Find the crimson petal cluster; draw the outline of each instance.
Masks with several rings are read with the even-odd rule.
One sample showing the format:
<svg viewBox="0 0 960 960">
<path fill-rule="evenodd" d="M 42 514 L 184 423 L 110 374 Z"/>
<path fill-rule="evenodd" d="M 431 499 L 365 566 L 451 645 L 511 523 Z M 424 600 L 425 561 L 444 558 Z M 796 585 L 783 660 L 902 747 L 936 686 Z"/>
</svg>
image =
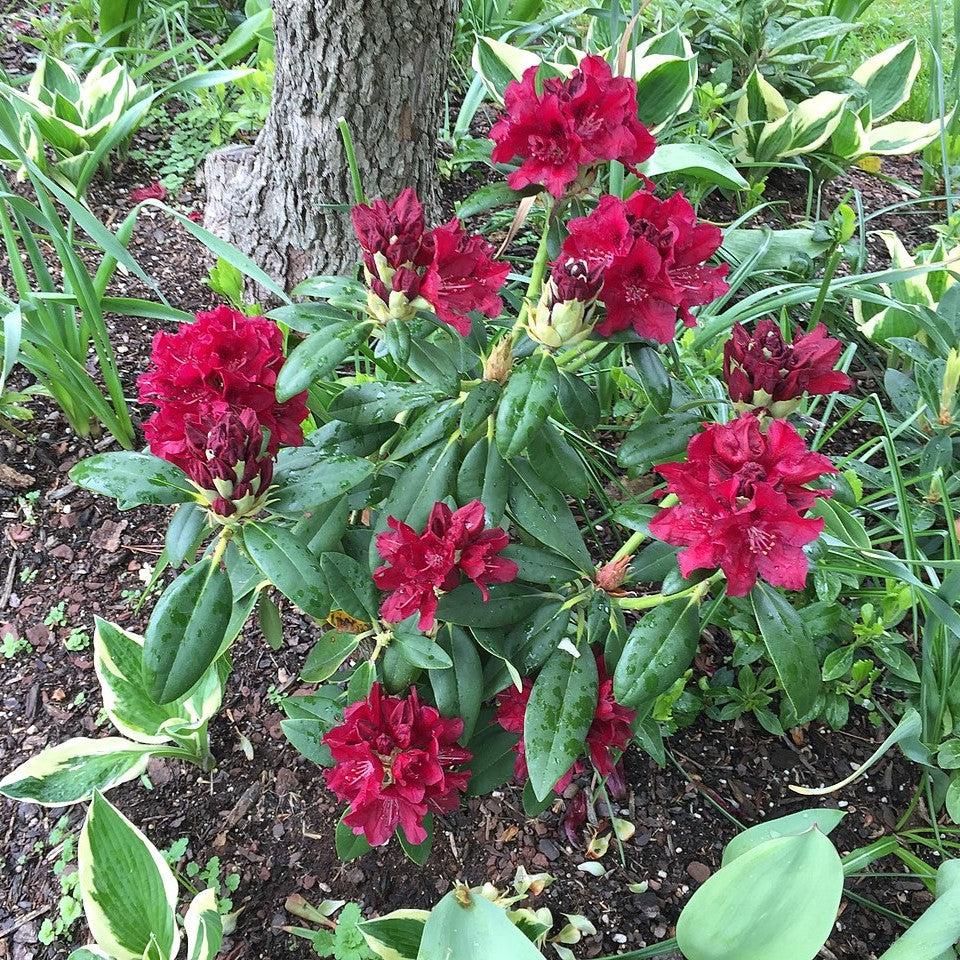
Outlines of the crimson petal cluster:
<svg viewBox="0 0 960 960">
<path fill-rule="evenodd" d="M 432 509 L 424 531 L 420 533 L 393 517 L 388 518 L 389 530 L 377 535 L 376 544 L 379 553 L 386 563 L 375 570 L 374 581 L 379 589 L 389 592 L 381 607 L 381 614 L 386 621 L 397 623 L 419 612 L 419 629 L 429 632 L 434 626 L 439 592 L 446 592 L 458 586 L 463 575 L 477 585 L 485 601 L 489 599 L 488 584 L 513 581 L 518 573 L 517 563 L 498 555 L 509 543 L 509 536 L 499 527 L 485 528 L 485 508 L 481 501 L 475 500 L 453 512 L 444 502 L 437 502 Z"/>
<path fill-rule="evenodd" d="M 509 175 L 507 182 L 516 191 L 534 184 L 543 186 L 558 199 L 597 164 L 618 160 L 631 169 L 651 156 L 655 147 L 655 140 L 638 118 L 636 82 L 629 78 L 613 76 L 610 67 L 602 57 L 590 55 L 584 58 L 569 78 L 549 77 L 538 82 L 536 65 L 526 69 L 520 81 L 512 81 L 505 90 L 505 114 L 491 129 L 490 136 L 495 144 L 492 154 L 493 162 L 508 162 L 515 158 L 521 159 L 520 167 Z"/>
<path fill-rule="evenodd" d="M 706 266 L 706 261 L 719 249 L 723 234 L 717 226 L 698 222 L 694 209 L 680 191 L 663 201 L 647 191 L 637 192 L 627 200 L 605 194 L 592 214 L 569 222 L 569 234 L 552 269 L 576 263 L 603 276 L 599 297 L 605 307 L 605 316 L 597 325 L 597 333 L 605 337 L 631 328 L 640 336 L 664 344 L 674 339 L 678 317 L 687 326 L 695 324 L 690 308 L 711 302 L 729 289 L 725 279 L 729 266 Z"/>
<path fill-rule="evenodd" d="M 471 760 L 472 754 L 456 743 L 463 731 L 463 720 L 443 718 L 435 708 L 421 703 L 414 687 L 406 698 L 387 696 L 376 682 L 366 699 L 353 703 L 345 710 L 343 723 L 332 729 L 322 738 L 336 764 L 323 772 L 327 783 L 336 796 L 350 805 L 343 822 L 372 846 L 385 845 L 399 826 L 409 844 L 420 844 L 428 838 L 423 819 L 431 812 L 444 813 L 457 808 L 471 773 L 456 769 Z"/>
<path fill-rule="evenodd" d="M 176 333 L 158 332 L 152 344 L 151 367 L 138 380 L 140 402 L 158 407 L 143 427 L 151 453 L 190 472 L 197 464 L 200 449 L 207 449 L 197 438 L 206 433 L 227 414 L 252 410 L 260 429 L 256 441 L 267 432 L 267 452 L 273 457 L 282 446 L 297 446 L 303 443 L 302 421 L 307 417 L 306 391 L 280 404 L 275 395 L 276 379 L 283 364 L 282 335 L 275 323 L 263 317 L 249 317 L 224 305 L 212 311 L 197 313 L 195 323 L 182 323 Z"/>
<path fill-rule="evenodd" d="M 823 529 L 823 519 L 804 516 L 818 497 L 829 497 L 830 491 L 806 486 L 820 475 L 837 472 L 828 457 L 810 451 L 798 433 L 784 420 L 772 420 L 764 433 L 756 415 L 745 414 L 730 423 L 709 425 L 689 442 L 686 462 L 662 464 L 654 468 L 668 481 L 668 490 L 678 498 L 680 504 L 663 509 L 650 521 L 651 534 L 671 544 L 684 547 L 679 556 L 680 571 L 686 576 L 698 569 L 722 570 L 727 579 L 727 593 L 732 596 L 745 596 L 760 577 L 774 585 L 800 591 L 805 586 L 809 563 L 802 548 L 816 539 Z"/>
<path fill-rule="evenodd" d="M 586 738 L 587 751 L 593 766 L 601 776 L 608 777 L 614 774 L 620 755 L 626 748 L 632 738 L 631 726 L 636 712 L 616 702 L 613 691 L 613 679 L 608 674 L 602 653 L 596 650 L 595 655 L 599 681 L 598 700 L 594 717 Z M 496 721 L 505 731 L 522 735 L 514 749 L 516 754 L 514 772 L 517 781 L 526 782 L 528 773 L 523 736 L 526 710 L 533 686 L 532 678 L 523 678 L 521 690 L 512 685 L 498 695 Z M 554 789 L 560 794 L 584 768 L 578 759 L 558 781 Z"/>
<path fill-rule="evenodd" d="M 791 342 L 785 340 L 779 326 L 768 318 L 758 322 L 751 335 L 742 324 L 736 324 L 724 346 L 723 374 L 731 398 L 740 410 L 767 408 L 773 416 L 785 416 L 795 408 L 803 395 L 823 395 L 850 389 L 852 382 L 846 374 L 834 369 L 842 351 L 842 342 L 828 336 L 826 328 L 821 322 L 808 333 L 796 335 Z"/>
<path fill-rule="evenodd" d="M 368 310 L 377 320 L 410 319 L 418 309 L 432 309 L 439 318 L 466 337 L 471 329 L 470 312 L 477 311 L 489 317 L 496 317 L 503 308 L 499 293 L 510 270 L 509 263 L 494 261 L 492 246 L 480 236 L 467 233 L 458 219 L 454 218 L 440 226 L 426 231 L 422 205 L 413 189 L 408 188 L 392 201 L 378 199 L 369 204 L 359 204 L 351 210 L 352 221 L 363 253 L 364 271 L 368 288 Z"/>
</svg>

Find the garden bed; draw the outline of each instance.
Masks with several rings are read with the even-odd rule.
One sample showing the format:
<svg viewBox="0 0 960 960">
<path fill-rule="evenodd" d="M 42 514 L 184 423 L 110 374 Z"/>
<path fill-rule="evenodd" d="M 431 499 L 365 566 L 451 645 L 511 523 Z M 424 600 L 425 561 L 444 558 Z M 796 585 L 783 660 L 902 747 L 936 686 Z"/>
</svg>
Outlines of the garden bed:
<svg viewBox="0 0 960 960">
<path fill-rule="evenodd" d="M 660 768 L 634 748 L 627 757 L 628 793 L 620 815 L 636 825 L 636 835 L 624 844 L 622 865 L 614 844 L 602 861 L 608 873 L 600 880 L 578 869 L 585 861 L 589 831 L 574 845 L 563 834 L 561 809 L 532 820 L 523 815 L 519 789 L 509 787 L 468 803 L 440 822 L 429 870 L 415 870 L 391 847 L 344 865 L 335 858 L 333 836 L 341 810 L 314 767 L 282 736 L 277 696 L 298 690 L 297 674 L 317 633 L 287 605 L 285 647 L 273 653 L 252 626 L 237 643 L 224 708 L 210 731 L 219 768 L 207 777 L 175 761 L 152 761 L 148 788 L 136 781 L 116 790 L 115 801 L 162 848 L 186 836 L 190 861 L 203 866 L 214 856 L 240 880 L 232 899 L 239 914 L 225 957 L 311 956 L 310 946 L 284 932 L 284 899 L 297 892 L 313 902 L 328 896 L 358 901 L 370 916 L 401 907 L 430 907 L 455 879 L 508 884 L 519 865 L 558 878 L 533 904 L 588 916 L 599 932 L 578 947 L 583 958 L 642 946 L 671 935 L 680 909 L 693 890 L 718 868 L 723 847 L 738 831 L 723 811 L 748 825 L 808 806 L 788 786 L 838 781 L 870 754 L 883 736 L 857 709 L 843 732 L 812 723 L 781 739 L 764 732 L 749 716 L 722 726 L 705 719 L 671 737 L 669 747 L 682 768 Z M 126 513 L 71 483 L 66 474 L 80 458 L 110 446 L 109 441 L 81 442 L 69 435 L 57 410 L 41 400 L 23 442 L 0 441 L 0 463 L 29 478 L 23 489 L 0 487 L 0 632 L 31 647 L 0 662 L 0 770 L 7 771 L 48 745 L 76 735 L 97 736 L 101 700 L 89 647 L 79 648 L 95 614 L 142 632 L 147 614 L 133 609 L 162 547 L 166 510 L 154 507 Z M 51 869 L 59 851 L 47 841 L 61 813 L 3 800 L 5 882 L 0 899 L 0 958 L 65 957 L 82 923 L 47 948 L 36 943 L 41 924 L 58 913 L 59 882 Z M 205 250 L 176 225 L 151 212 L 138 226 L 130 252 L 156 278 L 173 306 L 194 312 L 215 301 L 204 281 L 208 261 Z M 888 757 L 838 799 L 849 815 L 835 835 L 840 852 L 868 843 L 891 829 L 909 801 L 916 777 L 905 761 Z M 896 924 L 847 899 L 825 956 L 853 960 L 877 955 L 897 936 Z M 913 917 L 931 900 L 921 883 L 907 875 L 857 881 L 856 893 Z M 155 322 L 110 318 L 127 394 L 146 363 Z M 141 172 L 130 166 L 93 190 L 94 211 L 108 224 L 124 214 Z M 864 201 L 874 210 L 899 200 L 901 192 L 855 172 L 830 188 L 835 198 L 868 185 Z M 703 645 L 696 672 L 711 669 L 712 649 Z M 726 638 L 713 632 L 716 660 L 725 652 Z M 70 828 L 78 829 L 82 809 L 68 810 Z M 647 883 L 644 892 L 627 893 L 627 884 Z M 904 228 L 896 214 L 883 225 Z M 896 172 L 911 178 L 910 166 L 897 165 Z M 929 239 L 918 224 L 915 240 Z"/>
</svg>

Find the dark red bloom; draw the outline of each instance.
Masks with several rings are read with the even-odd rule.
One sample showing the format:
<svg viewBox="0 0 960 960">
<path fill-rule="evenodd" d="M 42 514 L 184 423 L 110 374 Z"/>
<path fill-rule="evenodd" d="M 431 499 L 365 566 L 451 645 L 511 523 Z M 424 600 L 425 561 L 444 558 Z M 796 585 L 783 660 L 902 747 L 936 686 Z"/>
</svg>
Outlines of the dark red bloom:
<svg viewBox="0 0 960 960">
<path fill-rule="evenodd" d="M 498 294 L 506 280 L 511 265 L 493 260 L 493 247 L 480 236 L 468 234 L 456 218 L 434 229 L 429 236 L 432 246 L 432 261 L 424 276 L 421 291 L 422 295 L 433 307 L 438 317 L 455 329 L 463 336 L 469 335 L 471 326 L 469 312 L 478 311 L 488 317 L 497 317 L 502 309 L 502 301 Z"/>
<path fill-rule="evenodd" d="M 394 319 L 408 319 L 419 309 L 433 309 L 437 316 L 464 336 L 470 333 L 470 312 L 477 311 L 492 317 L 499 314 L 503 304 L 498 294 L 510 269 L 509 263 L 494 261 L 492 246 L 481 237 L 467 233 L 456 218 L 426 232 L 422 206 L 414 191 L 408 187 L 391 203 L 380 199 L 353 207 L 351 215 L 363 254 L 364 270 L 369 292 L 368 307 L 372 315 L 382 322 Z"/>
<path fill-rule="evenodd" d="M 153 181 L 148 186 L 134 189 L 130 191 L 129 196 L 130 200 L 135 203 L 153 199 L 161 201 L 165 199 L 167 195 L 166 188 L 157 181 Z"/>
<path fill-rule="evenodd" d="M 528 67 L 520 81 L 514 81 L 505 89 L 505 114 L 491 129 L 490 136 L 495 144 L 492 156 L 493 162 L 508 162 L 517 156 L 521 161 L 520 168 L 509 175 L 508 184 L 517 191 L 533 184 L 541 185 L 556 197 L 561 197 L 581 175 L 599 163 L 618 160 L 632 169 L 653 153 L 656 142 L 637 117 L 636 84 L 631 78 L 614 77 L 604 58 L 588 55 L 568 79 L 553 77 L 545 79 L 537 90 L 537 67 Z"/>
<path fill-rule="evenodd" d="M 617 760 L 632 738 L 631 725 L 636 715 L 634 711 L 617 703 L 613 693 L 613 679 L 608 675 L 602 653 L 595 651 L 599 683 L 599 695 L 595 714 L 586 738 L 587 753 L 595 769 L 603 778 L 613 774 Z M 520 691 L 512 684 L 498 695 L 496 719 L 499 725 L 508 732 L 520 734 L 521 738 L 515 747 L 516 755 L 514 773 L 517 780 L 524 782 L 528 776 L 523 736 L 525 715 L 533 684 L 531 678 L 524 678 Z M 572 780 L 584 767 L 578 759 L 553 788 L 558 793 L 563 792 Z"/>
<path fill-rule="evenodd" d="M 443 718 L 435 708 L 421 704 L 415 687 L 406 698 L 385 696 L 376 682 L 366 700 L 359 701 L 346 708 L 343 723 L 326 733 L 322 741 L 329 749 L 336 766 L 324 771 L 325 781 L 338 798 L 351 804 L 344 821 L 357 836 L 363 834 L 371 847 L 386 844 L 399 826 L 410 844 L 420 844 L 428 837 L 423 820 L 431 812 L 442 813 L 457 809 L 471 773 L 456 768 L 470 761 L 472 754 L 456 743 L 463 731 L 463 720 Z"/>
<path fill-rule="evenodd" d="M 695 323 L 690 308 L 711 302 L 728 289 L 725 279 L 727 265 L 708 267 L 704 262 L 718 250 L 723 236 L 718 227 L 698 222 L 693 208 L 680 192 L 662 202 L 647 191 L 639 191 L 625 202 L 614 196 L 603 196 L 595 210 L 587 217 L 575 219 L 568 226 L 569 234 L 562 247 L 562 256 L 602 271 L 603 285 L 600 296 L 606 308 L 606 316 L 596 329 L 604 337 L 632 327 L 642 337 L 665 343 L 673 339 L 678 318 L 688 325 Z"/>
<path fill-rule="evenodd" d="M 307 417 L 306 391 L 280 404 L 275 397 L 276 378 L 284 362 L 281 332 L 275 323 L 262 317 L 249 317 L 224 305 L 209 312 L 198 312 L 195 322 L 182 324 L 176 333 L 157 332 L 153 342 L 151 368 L 138 379 L 140 402 L 158 407 L 143 428 L 152 453 L 187 470 L 194 457 L 187 439 L 188 422 L 203 431 L 229 411 L 253 410 L 261 427 L 270 433 L 267 448 L 272 456 L 283 446 L 297 446 L 303 442 L 301 423 Z"/>
<path fill-rule="evenodd" d="M 687 462 L 657 465 L 654 469 L 668 480 L 668 490 L 679 498 L 680 504 L 661 510 L 650 523 L 651 534 L 666 542 L 687 548 L 679 553 L 680 570 L 686 576 L 696 569 L 722 569 L 727 579 L 727 593 L 732 596 L 746 596 L 760 576 L 774 585 L 803 590 L 809 563 L 801 547 L 815 540 L 823 529 L 823 519 L 803 517 L 818 496 L 829 496 L 829 492 L 804 486 L 822 474 L 837 472 L 828 458 L 808 450 L 801 437 L 783 420 L 773 420 L 764 434 L 755 415 L 745 415 L 731 423 L 709 426 L 689 442 Z"/>
<path fill-rule="evenodd" d="M 273 459 L 266 449 L 266 438 L 253 409 L 245 409 L 238 413 L 229 409 L 208 429 L 187 419 L 185 426 L 186 440 L 192 458 L 185 468 L 191 480 L 206 493 L 212 512 L 225 517 L 250 513 L 271 484 L 273 475 Z"/>
<path fill-rule="evenodd" d="M 378 588 L 389 592 L 381 607 L 381 614 L 387 622 L 399 622 L 419 612 L 419 629 L 426 631 L 433 629 L 439 593 L 453 590 L 465 576 L 476 584 L 485 600 L 489 599 L 488 584 L 513 581 L 519 572 L 516 563 L 498 555 L 509 543 L 509 536 L 499 527 L 484 529 L 485 509 L 481 501 L 476 500 L 454 511 L 442 502 L 435 503 L 423 532 L 419 534 L 406 524 L 392 517 L 388 518 L 389 531 L 378 534 L 376 542 L 378 552 L 387 563 L 375 569 L 373 579 Z"/>
<path fill-rule="evenodd" d="M 568 800 L 563 820 L 563 829 L 570 845 L 577 845 L 582 839 L 582 831 L 587 821 L 586 793 L 582 790 L 572 798 Z"/>
<path fill-rule="evenodd" d="M 839 340 L 829 337 L 825 326 L 821 322 L 811 332 L 796 336 L 792 342 L 785 341 L 778 325 L 770 319 L 759 321 L 751 335 L 740 323 L 734 326 L 730 337 L 724 345 L 724 376 L 732 401 L 749 409 L 767 407 L 774 416 L 782 416 L 790 412 L 803 395 L 822 395 L 851 389 L 852 381 L 844 372 L 833 370 L 844 347 Z"/>
<path fill-rule="evenodd" d="M 201 224 L 203 223 L 203 212 L 199 210 L 193 210 L 187 215 L 187 219 L 194 223 Z"/>
</svg>

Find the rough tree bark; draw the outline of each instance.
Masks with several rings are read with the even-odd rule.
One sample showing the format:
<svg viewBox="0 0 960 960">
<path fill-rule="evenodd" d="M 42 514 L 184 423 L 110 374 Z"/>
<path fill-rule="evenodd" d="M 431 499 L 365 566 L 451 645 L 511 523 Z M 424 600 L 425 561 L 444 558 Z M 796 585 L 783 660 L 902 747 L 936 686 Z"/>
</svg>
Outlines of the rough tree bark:
<svg viewBox="0 0 960 960">
<path fill-rule="evenodd" d="M 205 226 L 246 252 L 270 275 L 288 289 L 311 275 L 344 273 L 356 264 L 357 254 L 348 216 L 341 212 L 323 212 L 321 203 L 348 203 L 351 197 L 349 172 L 337 126 L 338 118 L 346 117 L 355 141 L 365 189 L 371 194 L 388 196 L 409 185 L 416 187 L 430 209 L 433 197 L 436 142 L 448 72 L 448 61 L 459 0 L 273 0 L 277 59 L 274 92 L 267 122 L 252 148 L 230 147 L 209 155 L 205 168 L 207 188 Z"/>
</svg>

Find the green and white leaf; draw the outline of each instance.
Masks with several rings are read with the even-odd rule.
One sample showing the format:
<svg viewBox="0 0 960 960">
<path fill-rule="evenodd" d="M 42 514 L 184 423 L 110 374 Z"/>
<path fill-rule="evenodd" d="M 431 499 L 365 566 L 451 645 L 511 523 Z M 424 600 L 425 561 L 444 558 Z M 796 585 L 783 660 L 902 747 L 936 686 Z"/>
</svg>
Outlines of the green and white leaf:
<svg viewBox="0 0 960 960">
<path fill-rule="evenodd" d="M 874 120 L 881 120 L 892 114 L 909 100 L 914 83 L 922 67 L 922 61 L 916 37 L 912 37 L 899 44 L 890 47 L 863 62 L 852 74 L 852 79 L 866 90 L 870 100 Z"/>
<path fill-rule="evenodd" d="M 115 727 L 132 740 L 146 744 L 161 744 L 172 739 L 167 727 L 176 726 L 177 736 L 185 736 L 198 729 L 215 715 L 222 702 L 223 684 L 217 666 L 211 666 L 187 696 L 159 705 L 149 695 L 142 681 L 142 658 L 143 638 L 97 617 L 94 634 L 94 665 L 101 687 L 105 709 Z"/>
<path fill-rule="evenodd" d="M 141 960 L 154 940 L 159 957 L 173 958 L 179 950 L 180 934 L 176 922 L 177 882 L 169 866 L 151 841 L 100 794 L 95 793 L 77 845 L 79 886 L 89 929 L 99 946 L 117 960 Z"/>
<path fill-rule="evenodd" d="M 105 791 L 136 778 L 145 771 L 149 758 L 157 748 L 116 737 L 98 739 L 74 738 L 44 750 L 21 765 L 0 781 L 0 793 L 12 799 L 53 807 L 64 806 L 87 800 L 98 790 Z"/>
<path fill-rule="evenodd" d="M 187 941 L 186 960 L 213 960 L 218 954 L 223 939 L 223 927 L 215 892 L 212 888 L 207 888 L 199 893 L 192 901 L 184 917 L 184 929 Z"/>
</svg>

